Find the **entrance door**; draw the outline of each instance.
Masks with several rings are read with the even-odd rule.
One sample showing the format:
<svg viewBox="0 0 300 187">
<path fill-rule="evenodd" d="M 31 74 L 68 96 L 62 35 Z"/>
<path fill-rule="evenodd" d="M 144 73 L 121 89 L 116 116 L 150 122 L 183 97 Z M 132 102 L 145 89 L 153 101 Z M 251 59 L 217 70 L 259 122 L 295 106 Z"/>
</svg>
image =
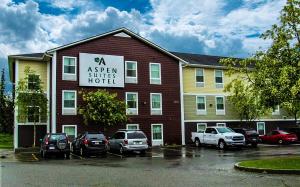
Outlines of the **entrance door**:
<svg viewBox="0 0 300 187">
<path fill-rule="evenodd" d="M 265 135 L 265 123 L 263 122 L 257 122 L 257 131 L 259 135 Z"/>
<path fill-rule="evenodd" d="M 152 124 L 151 126 L 152 142 L 152 146 L 156 146 L 163 145 L 163 125 L 161 124 Z"/>
</svg>

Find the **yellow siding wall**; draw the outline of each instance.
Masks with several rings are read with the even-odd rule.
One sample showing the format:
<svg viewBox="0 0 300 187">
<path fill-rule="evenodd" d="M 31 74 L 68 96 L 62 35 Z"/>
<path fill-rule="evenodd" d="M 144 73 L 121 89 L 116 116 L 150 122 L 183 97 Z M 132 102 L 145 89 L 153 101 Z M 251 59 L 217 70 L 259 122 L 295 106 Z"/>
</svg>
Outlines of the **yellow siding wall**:
<svg viewBox="0 0 300 187">
<path fill-rule="evenodd" d="M 42 84 L 42 87 L 45 92 L 47 91 L 47 83 L 48 85 L 47 76 L 47 64 L 46 62 L 36 61 L 19 61 L 19 70 L 18 75 L 19 79 L 21 79 L 25 78 L 25 73 L 24 73 L 26 66 L 29 66 L 32 71 L 33 69 L 36 73 L 36 74 L 40 76 Z"/>
</svg>

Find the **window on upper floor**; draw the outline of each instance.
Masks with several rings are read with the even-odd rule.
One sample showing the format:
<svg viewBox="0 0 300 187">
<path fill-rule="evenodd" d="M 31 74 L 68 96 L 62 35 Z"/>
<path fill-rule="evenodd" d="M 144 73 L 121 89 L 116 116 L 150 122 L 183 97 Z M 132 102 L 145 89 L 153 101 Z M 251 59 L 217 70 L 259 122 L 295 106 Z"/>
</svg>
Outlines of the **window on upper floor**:
<svg viewBox="0 0 300 187">
<path fill-rule="evenodd" d="M 32 123 L 36 123 L 40 122 L 40 107 L 38 106 L 28 106 L 27 109 L 27 122 Z"/>
<path fill-rule="evenodd" d="M 77 105 L 76 100 L 77 96 L 76 95 L 76 91 L 70 90 L 63 90 L 62 93 L 63 94 L 62 101 L 62 114 L 65 115 L 76 115 L 77 113 Z"/>
<path fill-rule="evenodd" d="M 204 96 L 196 96 L 196 100 L 197 112 L 198 115 L 204 115 L 208 114 L 206 112 L 206 97 Z"/>
<path fill-rule="evenodd" d="M 34 90 L 38 89 L 39 83 L 39 75 L 33 74 L 29 74 L 28 77 L 28 89 L 30 90 Z"/>
<path fill-rule="evenodd" d="M 151 115 L 161 115 L 162 113 L 162 97 L 161 93 L 152 93 L 150 94 L 151 106 Z"/>
<path fill-rule="evenodd" d="M 138 93 L 132 92 L 126 92 L 126 104 L 127 108 L 126 113 L 128 115 L 138 115 Z"/>
<path fill-rule="evenodd" d="M 150 71 L 150 84 L 161 84 L 161 65 L 158 63 L 150 63 L 149 67 Z"/>
<path fill-rule="evenodd" d="M 77 78 L 76 71 L 77 73 L 76 67 L 77 63 L 77 59 L 76 57 L 72 57 L 64 56 L 63 59 L 63 74 L 62 79 L 65 80 L 76 81 L 77 79 Z"/>
<path fill-rule="evenodd" d="M 216 96 L 216 115 L 225 115 L 225 105 L 224 96 Z"/>
<path fill-rule="evenodd" d="M 204 69 L 200 68 L 196 68 L 196 87 L 204 87 Z"/>
<path fill-rule="evenodd" d="M 138 83 L 137 72 L 137 62 L 135 61 L 126 61 L 125 64 L 126 71 L 125 82 L 128 83 Z"/>
<path fill-rule="evenodd" d="M 280 107 L 281 106 L 277 105 L 273 108 L 272 113 L 272 115 L 280 115 Z"/>
<path fill-rule="evenodd" d="M 215 70 L 215 82 L 216 88 L 223 88 L 224 81 L 223 78 L 223 70 Z"/>
</svg>

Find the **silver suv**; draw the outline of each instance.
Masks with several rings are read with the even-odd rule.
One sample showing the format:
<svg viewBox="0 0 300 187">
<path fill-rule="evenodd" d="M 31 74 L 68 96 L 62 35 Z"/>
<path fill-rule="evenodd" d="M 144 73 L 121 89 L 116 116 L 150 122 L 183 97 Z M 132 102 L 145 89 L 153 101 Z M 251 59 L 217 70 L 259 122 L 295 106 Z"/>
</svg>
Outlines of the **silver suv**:
<svg viewBox="0 0 300 187">
<path fill-rule="evenodd" d="M 123 130 L 118 130 L 110 139 L 109 137 L 108 149 L 111 151 L 116 150 L 114 151 L 119 151 L 120 154 L 131 151 L 138 151 L 142 154 L 144 154 L 149 147 L 148 144 L 148 140 L 146 136 L 142 131 L 138 130 L 125 130 L 121 129 Z"/>
</svg>

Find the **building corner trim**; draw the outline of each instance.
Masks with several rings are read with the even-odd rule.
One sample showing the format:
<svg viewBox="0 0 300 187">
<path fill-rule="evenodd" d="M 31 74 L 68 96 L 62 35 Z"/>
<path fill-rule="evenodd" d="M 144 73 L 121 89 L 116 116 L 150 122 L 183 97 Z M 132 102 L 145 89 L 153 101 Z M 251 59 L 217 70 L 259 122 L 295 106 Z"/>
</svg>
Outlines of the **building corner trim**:
<svg viewBox="0 0 300 187">
<path fill-rule="evenodd" d="M 18 133 L 18 107 L 15 103 L 14 118 L 14 152 L 17 147 L 18 149 L 18 136 L 19 138 Z M 15 88 L 15 97 L 17 97 L 17 94 L 16 89 L 18 85 L 19 75 L 19 60 L 16 60 L 15 65 L 15 86 L 14 84 Z"/>
<path fill-rule="evenodd" d="M 183 71 L 182 73 L 183 66 L 183 62 L 180 61 L 179 64 L 179 69 L 180 85 L 180 101 L 181 117 L 181 131 L 182 145 L 185 145 L 185 131 L 184 114 L 184 107 L 183 90 Z"/>
<path fill-rule="evenodd" d="M 52 93 L 51 98 L 52 99 L 51 102 L 51 131 L 52 133 L 56 133 L 56 80 L 57 62 L 57 53 L 55 52 L 53 53 L 52 62 L 52 80 L 51 88 Z"/>
</svg>

